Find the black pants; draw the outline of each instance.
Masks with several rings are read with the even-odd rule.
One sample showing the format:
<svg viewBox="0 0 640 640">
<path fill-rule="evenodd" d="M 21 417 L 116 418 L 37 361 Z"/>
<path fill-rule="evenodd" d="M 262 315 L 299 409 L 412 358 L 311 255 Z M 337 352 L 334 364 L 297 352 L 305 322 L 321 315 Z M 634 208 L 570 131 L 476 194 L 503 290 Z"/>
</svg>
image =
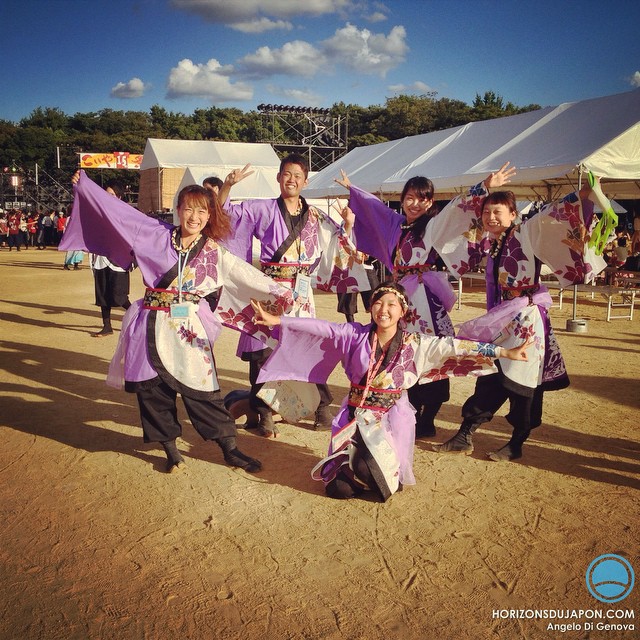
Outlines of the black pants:
<svg viewBox="0 0 640 640">
<path fill-rule="evenodd" d="M 144 437 L 144 442 L 164 442 L 175 439 L 181 435 L 182 427 L 177 418 L 177 392 L 163 382 L 148 389 L 136 391 L 139 406 Z M 234 420 L 224 406 L 220 391 L 214 393 L 214 400 L 197 400 L 182 395 L 183 402 L 190 420 L 198 433 L 206 440 L 212 440 L 229 436 L 235 436 L 237 432 Z"/>
<path fill-rule="evenodd" d="M 425 384 L 416 384 L 408 389 L 408 393 L 409 401 L 420 415 L 421 407 L 439 407 L 450 398 L 450 380 L 448 378 Z"/>
<path fill-rule="evenodd" d="M 504 377 L 500 372 L 477 378 L 474 394 L 467 399 L 462 408 L 463 424 L 475 430 L 480 425 L 491 420 L 495 414 L 508 399 L 510 404 L 509 412 L 506 417 L 508 422 L 514 427 L 513 440 L 521 440 L 520 444 L 525 441 L 531 429 L 540 425 L 542 421 L 543 391 L 541 387 L 536 388 L 531 397 L 522 396 L 511 391 L 504 386 Z"/>
<path fill-rule="evenodd" d="M 243 353 L 243 359 L 249 360 L 249 380 L 251 385 L 250 394 L 250 406 L 254 411 L 258 412 L 268 409 L 266 403 L 256 396 L 263 385 L 262 383 L 257 383 L 257 378 L 262 367 L 272 352 L 270 348 L 255 352 Z M 328 407 L 331 404 L 333 397 L 326 384 L 315 384 L 320 394 L 320 401 L 318 408 Z"/>
</svg>

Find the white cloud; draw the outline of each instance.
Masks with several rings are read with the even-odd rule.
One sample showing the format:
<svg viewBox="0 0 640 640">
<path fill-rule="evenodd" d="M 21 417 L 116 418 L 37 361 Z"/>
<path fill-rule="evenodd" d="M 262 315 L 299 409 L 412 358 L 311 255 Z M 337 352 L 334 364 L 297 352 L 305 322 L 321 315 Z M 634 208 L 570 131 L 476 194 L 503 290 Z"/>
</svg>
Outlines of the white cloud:
<svg viewBox="0 0 640 640">
<path fill-rule="evenodd" d="M 296 17 L 316 17 L 336 13 L 342 13 L 353 6 L 353 0 L 306 0 L 302 2 L 297 0 L 172 0 L 171 5 L 178 9 L 196 14 L 209 22 L 224 24 L 239 31 L 254 33 L 275 29 L 291 29 L 292 25 L 288 20 Z"/>
<path fill-rule="evenodd" d="M 631 77 L 629 80 L 632 87 L 640 87 L 640 71 L 636 71 Z"/>
<path fill-rule="evenodd" d="M 149 86 L 144 83 L 141 79 L 135 77 L 125 83 L 119 81 L 111 90 L 111 96 L 117 98 L 126 99 L 130 99 L 142 97 Z"/>
<path fill-rule="evenodd" d="M 272 49 L 266 46 L 261 47 L 254 53 L 245 56 L 237 62 L 244 75 L 251 77 L 264 77 L 277 74 L 310 77 L 316 74 L 319 66 L 321 66 L 326 62 L 322 53 L 312 45 L 304 41 L 296 40 L 285 44 L 279 49 Z"/>
<path fill-rule="evenodd" d="M 253 91 L 249 84 L 241 82 L 232 84 L 229 77 L 233 71 L 233 67 L 229 65 L 222 66 L 217 60 L 211 59 L 205 64 L 195 64 L 189 59 L 183 59 L 170 72 L 167 85 L 167 98 L 175 98 L 189 96 L 205 97 L 217 102 L 248 100 L 253 97 Z"/>
<path fill-rule="evenodd" d="M 287 101 L 296 105 L 309 106 L 316 106 L 321 104 L 322 98 L 316 93 L 308 89 L 291 89 L 269 84 L 267 87 L 268 91 L 275 96 L 279 96 L 287 99 Z"/>
<path fill-rule="evenodd" d="M 263 33 L 267 31 L 279 29 L 284 30 L 293 30 L 293 25 L 289 22 L 280 20 L 274 21 L 268 18 L 258 18 L 260 19 L 244 22 L 238 22 L 233 24 L 232 27 L 236 30 L 245 33 Z"/>
<path fill-rule="evenodd" d="M 384 13 L 377 11 L 367 16 L 366 17 L 367 20 L 372 23 L 382 22 L 387 20 L 387 16 Z"/>
<path fill-rule="evenodd" d="M 406 32 L 403 26 L 394 26 L 388 35 L 371 33 L 368 29 L 360 29 L 348 23 L 345 27 L 337 30 L 333 36 L 322 43 L 326 56 L 336 63 L 341 63 L 361 73 L 384 77 L 388 71 L 403 62 L 408 49 L 406 42 Z"/>
<path fill-rule="evenodd" d="M 363 74 L 384 76 L 388 71 L 403 62 L 408 47 L 405 41 L 406 33 L 403 27 L 394 27 L 388 35 L 373 33 L 366 29 L 361 30 L 347 23 L 345 27 L 337 30 L 331 38 L 322 42 L 318 47 L 301 40 L 297 40 L 286 43 L 279 49 L 264 46 L 238 60 L 237 67 L 243 76 L 256 79 L 276 75 L 283 75 L 303 77 L 312 77 L 322 72 L 333 71 L 335 67 L 347 67 Z"/>
<path fill-rule="evenodd" d="M 394 93 L 402 94 L 413 93 L 424 94 L 434 91 L 428 85 L 420 81 L 416 81 L 409 85 L 401 84 L 392 85 L 388 86 L 388 90 Z"/>
</svg>

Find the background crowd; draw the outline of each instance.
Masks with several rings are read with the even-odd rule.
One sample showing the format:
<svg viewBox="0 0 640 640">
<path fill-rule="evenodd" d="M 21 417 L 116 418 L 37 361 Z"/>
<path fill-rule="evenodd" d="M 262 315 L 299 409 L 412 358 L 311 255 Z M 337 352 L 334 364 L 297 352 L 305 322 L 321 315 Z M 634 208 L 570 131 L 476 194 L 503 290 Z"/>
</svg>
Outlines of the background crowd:
<svg viewBox="0 0 640 640">
<path fill-rule="evenodd" d="M 17 209 L 0 212 L 0 248 L 8 248 L 9 252 L 15 248 L 18 252 L 23 249 L 36 248 L 43 251 L 47 246 L 58 246 L 65 229 L 68 218 L 67 212 L 53 210 L 39 213 L 27 212 Z"/>
</svg>

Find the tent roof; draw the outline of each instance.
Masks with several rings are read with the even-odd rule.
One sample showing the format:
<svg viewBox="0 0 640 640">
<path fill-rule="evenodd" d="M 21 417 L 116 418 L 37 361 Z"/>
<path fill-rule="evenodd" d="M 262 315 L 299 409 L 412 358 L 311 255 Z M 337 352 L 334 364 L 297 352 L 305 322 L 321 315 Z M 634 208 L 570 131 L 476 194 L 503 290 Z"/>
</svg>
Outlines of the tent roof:
<svg viewBox="0 0 640 640">
<path fill-rule="evenodd" d="M 276 177 L 279 169 L 279 164 L 275 166 L 256 166 L 252 164 L 253 174 L 244 179 L 232 188 L 230 197 L 232 201 L 259 198 L 275 198 L 279 196 L 280 190 Z M 187 167 L 175 195 L 173 202 L 173 210 L 176 211 L 178 193 L 186 186 L 194 184 L 202 185 L 204 178 L 211 176 L 218 176 L 223 180 L 228 173 L 234 169 L 245 165 L 231 165 L 211 167 Z"/>
<path fill-rule="evenodd" d="M 438 199 L 450 198 L 480 181 L 507 161 L 518 168 L 518 173 L 509 185 L 519 198 L 552 199 L 576 189 L 581 167 L 601 177 L 604 190 L 612 198 L 640 198 L 640 88 L 627 93 L 560 105 L 513 116 L 472 123 L 448 129 L 354 149 L 311 179 L 304 195 L 310 197 L 324 197 L 344 194 L 344 189 L 333 181 L 343 169 L 354 184 L 370 192 L 389 198 L 399 194 L 408 178 L 419 175 L 429 176 L 433 181 Z"/>
<path fill-rule="evenodd" d="M 255 167 L 279 167 L 280 160 L 270 144 L 264 143 L 253 143 L 159 139 L 149 138 L 146 144 L 142 163 L 140 169 L 160 168 L 215 167 L 216 165 L 238 167 L 250 163 Z"/>
</svg>

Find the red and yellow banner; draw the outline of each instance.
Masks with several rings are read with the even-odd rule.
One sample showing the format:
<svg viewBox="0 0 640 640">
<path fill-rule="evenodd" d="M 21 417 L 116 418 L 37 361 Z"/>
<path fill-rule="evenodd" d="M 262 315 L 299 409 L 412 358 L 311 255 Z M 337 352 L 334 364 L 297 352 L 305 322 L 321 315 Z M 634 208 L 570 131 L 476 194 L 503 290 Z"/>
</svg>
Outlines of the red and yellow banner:
<svg viewBox="0 0 640 640">
<path fill-rule="evenodd" d="M 143 158 L 143 154 L 132 154 L 128 152 L 114 152 L 110 153 L 80 153 L 80 168 L 97 169 L 139 169 Z"/>
</svg>

